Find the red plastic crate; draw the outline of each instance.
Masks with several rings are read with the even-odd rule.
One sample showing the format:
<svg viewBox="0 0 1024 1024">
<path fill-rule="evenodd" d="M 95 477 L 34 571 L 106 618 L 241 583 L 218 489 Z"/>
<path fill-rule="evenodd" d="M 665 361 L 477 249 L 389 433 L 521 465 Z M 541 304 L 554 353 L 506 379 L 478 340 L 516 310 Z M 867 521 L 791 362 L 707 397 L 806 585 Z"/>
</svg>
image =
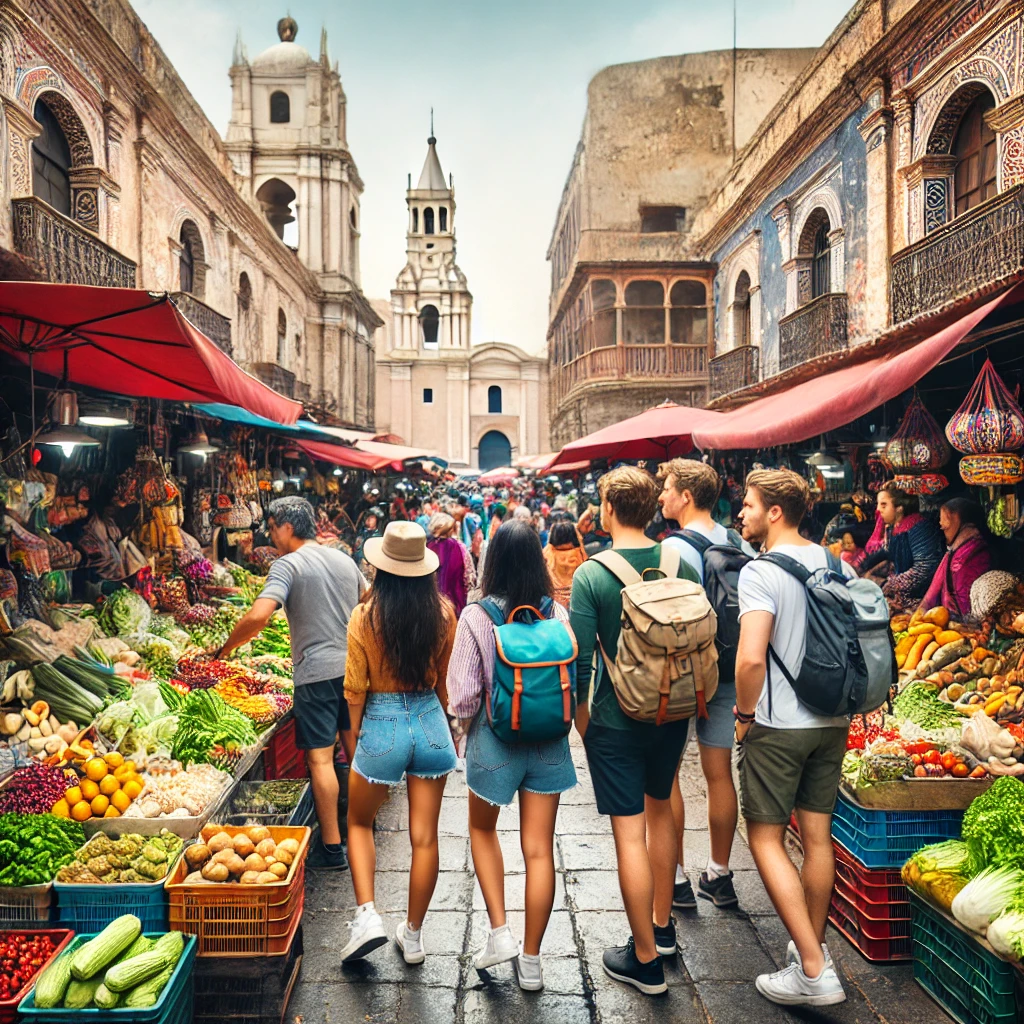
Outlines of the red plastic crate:
<svg viewBox="0 0 1024 1024">
<path fill-rule="evenodd" d="M 856 907 L 837 888 L 833 893 L 829 914 L 829 921 L 867 960 L 879 963 L 910 960 L 913 956 L 913 944 L 910 933 L 911 929 L 910 919 L 875 921 L 858 912 Z"/>
<path fill-rule="evenodd" d="M 0 931 L 0 935 L 8 935 L 12 933 L 23 934 L 27 936 L 48 936 L 56 947 L 55 951 L 31 979 L 13 998 L 0 1002 L 0 1024 L 14 1024 L 18 1017 L 17 1010 L 19 1003 L 34 987 L 36 980 L 63 951 L 73 938 L 75 934 L 73 930 L 60 928 L 50 929 L 20 929 L 16 927 Z"/>
<path fill-rule="evenodd" d="M 279 727 L 264 750 L 264 775 L 267 780 L 280 779 L 296 779 L 308 777 L 308 769 L 304 752 L 296 748 L 296 723 L 292 716 Z"/>
<path fill-rule="evenodd" d="M 903 881 L 900 872 L 892 869 L 871 869 L 863 865 L 837 842 L 833 841 L 836 866 L 836 876 L 846 884 L 847 889 L 851 890 L 871 904 L 909 904 L 909 889 Z M 909 912 L 899 915 L 909 917 Z"/>
</svg>

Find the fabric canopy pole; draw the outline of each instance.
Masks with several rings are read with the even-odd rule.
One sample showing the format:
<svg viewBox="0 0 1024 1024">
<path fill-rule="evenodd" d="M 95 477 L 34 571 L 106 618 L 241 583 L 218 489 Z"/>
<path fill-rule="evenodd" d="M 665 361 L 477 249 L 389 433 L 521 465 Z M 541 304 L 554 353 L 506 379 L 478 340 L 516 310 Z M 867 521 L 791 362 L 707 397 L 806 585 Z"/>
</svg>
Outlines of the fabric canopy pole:
<svg viewBox="0 0 1024 1024">
<path fill-rule="evenodd" d="M 723 451 L 761 448 L 800 442 L 846 425 L 882 405 L 911 387 L 936 366 L 987 316 L 1002 305 L 1024 299 L 1024 284 L 1018 284 L 930 337 L 901 352 L 888 354 L 817 377 L 777 394 L 756 400 L 693 430 L 693 441 L 700 449 Z"/>
</svg>

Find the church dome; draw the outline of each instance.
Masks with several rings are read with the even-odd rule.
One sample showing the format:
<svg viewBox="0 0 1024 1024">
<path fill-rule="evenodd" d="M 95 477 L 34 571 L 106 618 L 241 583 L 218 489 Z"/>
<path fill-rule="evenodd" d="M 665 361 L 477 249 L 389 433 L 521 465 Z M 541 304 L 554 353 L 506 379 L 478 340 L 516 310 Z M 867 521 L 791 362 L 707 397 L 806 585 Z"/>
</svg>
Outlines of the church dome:
<svg viewBox="0 0 1024 1024">
<path fill-rule="evenodd" d="M 251 63 L 253 70 L 269 73 L 284 74 L 305 70 L 313 61 L 308 51 L 303 47 L 294 42 L 298 29 L 297 23 L 289 16 L 280 20 L 277 27 L 280 42 L 272 46 L 257 56 Z"/>
</svg>

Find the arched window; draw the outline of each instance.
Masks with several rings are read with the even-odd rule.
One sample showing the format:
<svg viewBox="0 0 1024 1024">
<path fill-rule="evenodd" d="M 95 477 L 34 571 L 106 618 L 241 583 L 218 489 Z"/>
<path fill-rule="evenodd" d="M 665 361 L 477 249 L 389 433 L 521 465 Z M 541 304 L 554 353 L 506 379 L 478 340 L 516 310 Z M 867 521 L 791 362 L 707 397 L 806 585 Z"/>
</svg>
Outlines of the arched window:
<svg viewBox="0 0 1024 1024">
<path fill-rule="evenodd" d="M 742 271 L 737 279 L 734 291 L 733 311 L 733 348 L 748 346 L 751 342 L 750 279 L 747 271 Z"/>
<path fill-rule="evenodd" d="M 256 199 L 260 204 L 268 221 L 280 239 L 292 244 L 291 239 L 285 239 L 285 227 L 296 222 L 290 205 L 296 200 L 296 193 L 287 183 L 278 178 L 272 178 L 262 184 L 256 193 Z"/>
<path fill-rule="evenodd" d="M 424 234 L 431 235 L 435 233 L 434 226 L 434 211 L 432 207 L 428 207 L 423 210 L 423 222 Z"/>
<path fill-rule="evenodd" d="M 279 307 L 278 311 L 277 342 L 277 364 L 283 366 L 285 363 L 287 355 L 286 349 L 287 347 L 287 318 L 283 309 Z"/>
<path fill-rule="evenodd" d="M 438 348 L 439 312 L 434 305 L 425 305 L 420 313 L 420 319 L 424 348 Z"/>
<path fill-rule="evenodd" d="M 33 181 L 33 194 L 64 215 L 71 216 L 71 204 L 70 171 L 72 164 L 71 151 L 66 137 L 57 118 L 48 105 L 41 99 L 35 103 L 34 116 L 42 127 L 42 132 L 32 143 Z"/>
<path fill-rule="evenodd" d="M 815 298 L 827 294 L 831 291 L 831 259 L 830 224 L 827 216 L 822 216 L 814 235 L 811 269 L 811 297 Z"/>
<path fill-rule="evenodd" d="M 485 472 L 489 470 L 509 465 L 511 461 L 511 445 L 507 436 L 499 431 L 492 430 L 484 434 L 479 443 L 478 452 L 478 458 L 479 468 Z"/>
<path fill-rule="evenodd" d="M 419 212 L 418 208 L 413 208 L 412 213 L 412 231 L 414 234 L 419 232 Z"/>
<path fill-rule="evenodd" d="M 439 208 L 439 232 L 446 232 L 448 229 L 447 219 L 448 217 L 448 212 L 447 208 L 443 206 Z"/>
<path fill-rule="evenodd" d="M 623 317 L 624 342 L 629 345 L 659 345 L 665 342 L 664 286 L 659 282 L 650 280 L 631 281 L 625 288 L 625 308 Z"/>
<path fill-rule="evenodd" d="M 288 94 L 282 91 L 274 91 L 270 96 L 270 121 L 273 123 L 288 123 L 290 120 L 290 102 Z"/>
<path fill-rule="evenodd" d="M 995 133 L 985 120 L 985 114 L 995 106 L 995 100 L 987 90 L 977 97 L 966 110 L 960 123 L 953 144 L 952 151 L 956 158 L 954 177 L 954 209 L 957 216 L 979 205 L 997 193 L 997 149 Z"/>
<path fill-rule="evenodd" d="M 355 205 L 350 208 L 349 220 L 351 229 L 356 232 L 357 228 L 357 217 Z"/>
<path fill-rule="evenodd" d="M 181 291 L 191 293 L 200 299 L 202 296 L 202 287 L 201 266 L 203 258 L 203 251 L 201 237 L 194 222 L 186 219 L 182 224 L 179 236 L 180 247 L 179 260 L 179 287 Z"/>
<path fill-rule="evenodd" d="M 707 299 L 706 286 L 701 281 L 683 280 L 674 283 L 669 296 L 671 308 L 670 319 L 670 336 L 672 343 L 703 345 L 707 343 Z"/>
<path fill-rule="evenodd" d="M 488 389 L 488 414 L 500 414 L 502 411 L 502 390 L 500 386 L 496 385 L 491 385 Z"/>
</svg>

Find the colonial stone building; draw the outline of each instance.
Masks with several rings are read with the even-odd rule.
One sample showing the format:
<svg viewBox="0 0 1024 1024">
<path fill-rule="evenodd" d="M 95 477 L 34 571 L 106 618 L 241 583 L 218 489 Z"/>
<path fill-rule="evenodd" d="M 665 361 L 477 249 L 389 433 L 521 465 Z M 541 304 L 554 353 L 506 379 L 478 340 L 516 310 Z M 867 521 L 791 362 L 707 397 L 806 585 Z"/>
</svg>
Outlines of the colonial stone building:
<svg viewBox="0 0 1024 1024">
<path fill-rule="evenodd" d="M 373 334 L 381 322 L 359 289 L 359 176 L 345 134 L 345 96 L 323 35 L 317 59 L 294 40 L 299 26 L 289 17 L 278 23 L 280 42 L 249 62 L 239 39 L 231 70 L 234 107 L 226 141 L 220 137 L 127 0 L 15 0 L 0 7 L 0 277 L 169 291 L 184 314 L 243 366 L 277 388 L 352 426 L 372 427 L 374 420 Z M 285 229 L 298 217 L 297 238 Z"/>
<path fill-rule="evenodd" d="M 406 199 L 408 209 L 407 262 L 392 291 L 390 305 L 375 304 L 386 320 L 377 341 L 377 430 L 394 434 L 410 445 L 437 452 L 456 465 L 487 469 L 510 464 L 513 458 L 548 451 L 546 366 L 543 357 L 533 357 L 514 346 L 498 343 L 471 345 L 472 297 L 464 274 L 456 264 L 455 197 L 453 183 L 445 178 L 436 149 L 436 139 L 431 135 L 422 171 L 414 189 L 410 178 Z"/>
</svg>

